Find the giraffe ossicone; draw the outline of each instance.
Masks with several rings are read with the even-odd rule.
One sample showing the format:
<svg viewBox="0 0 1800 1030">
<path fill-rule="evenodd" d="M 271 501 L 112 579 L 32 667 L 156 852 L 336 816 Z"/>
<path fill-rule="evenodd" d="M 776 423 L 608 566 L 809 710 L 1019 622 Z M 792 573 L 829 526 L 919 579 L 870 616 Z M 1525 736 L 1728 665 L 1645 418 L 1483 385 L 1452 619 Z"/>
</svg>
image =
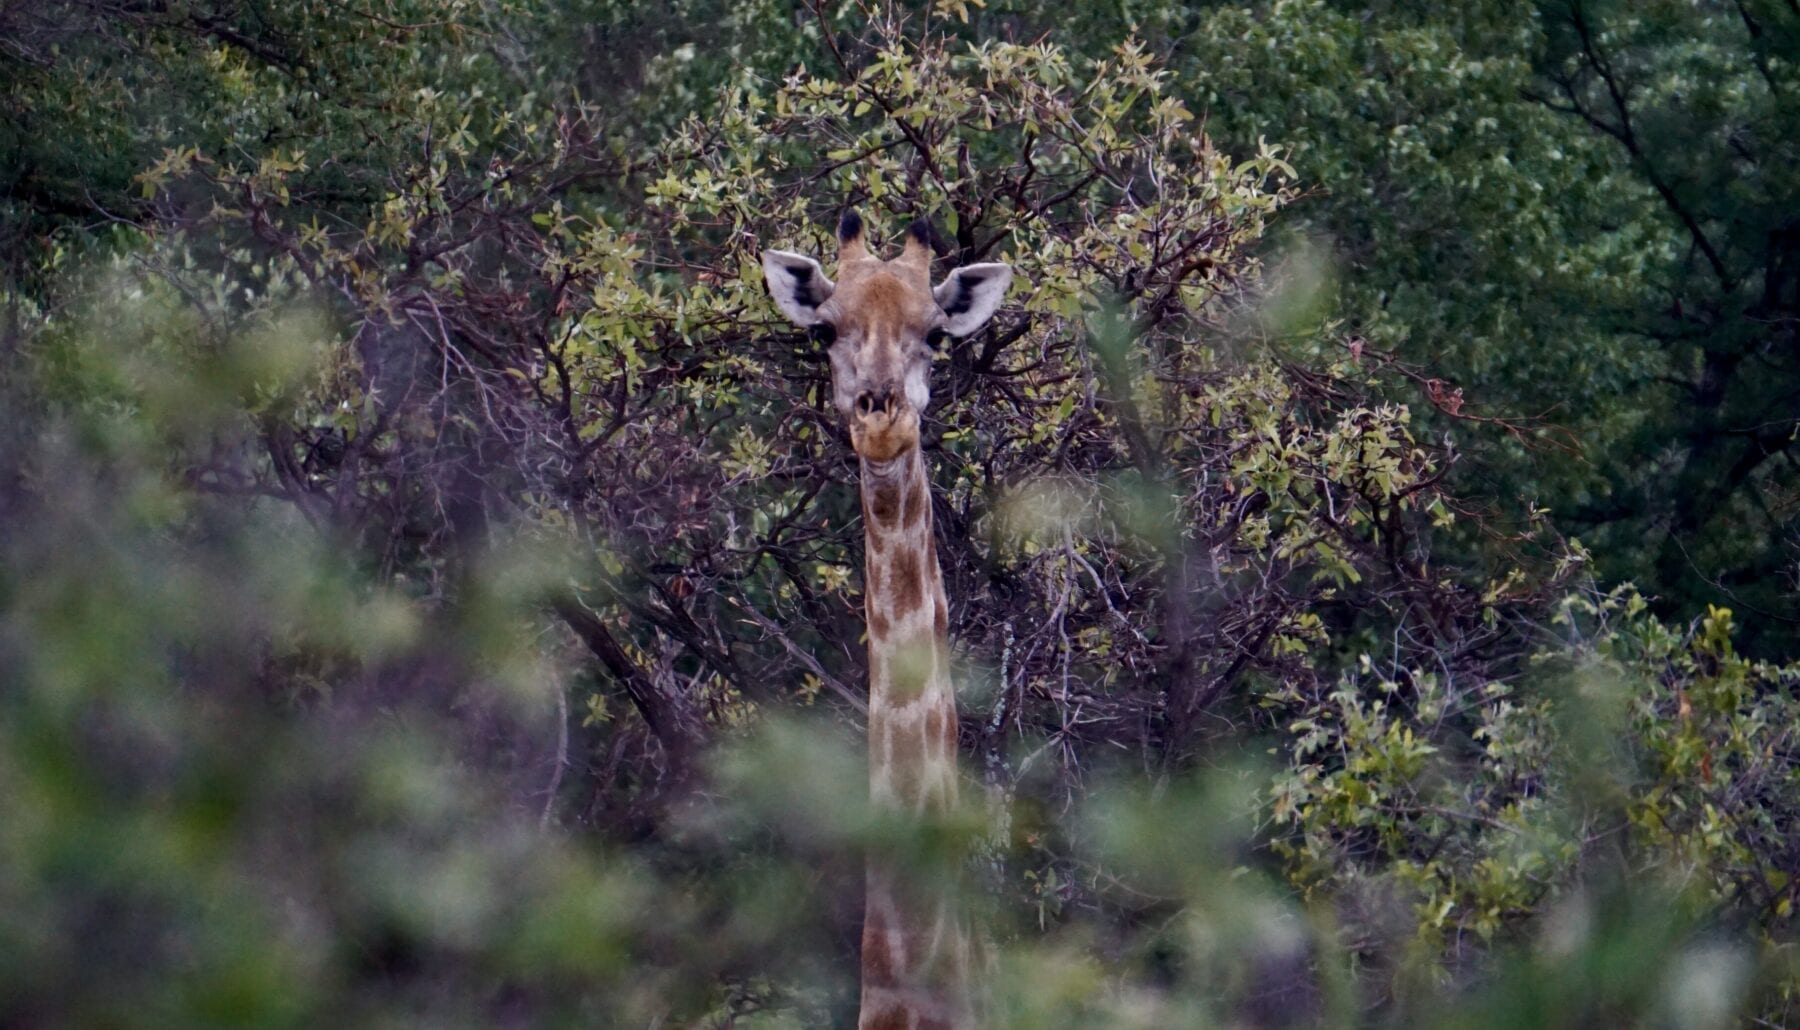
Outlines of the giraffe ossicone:
<svg viewBox="0 0 1800 1030">
<path fill-rule="evenodd" d="M 957 802 L 957 719 L 949 656 L 947 601 L 935 546 L 929 481 L 919 446 L 935 340 L 977 332 L 999 308 L 1013 277 L 1008 265 L 995 263 L 959 267 L 932 285 L 929 223 L 915 221 L 898 256 L 885 262 L 869 248 L 862 219 L 852 210 L 841 219 L 835 281 L 812 257 L 774 249 L 763 253 L 764 279 L 779 310 L 828 346 L 835 407 L 845 421 L 859 459 L 865 536 L 865 601 L 870 669 L 868 732 L 871 799 L 876 806 L 917 816 L 946 812 Z M 952 893 L 905 885 L 877 859 L 870 859 L 863 934 L 861 1028 L 963 1027 L 970 1023 L 969 940 L 955 913 Z"/>
</svg>

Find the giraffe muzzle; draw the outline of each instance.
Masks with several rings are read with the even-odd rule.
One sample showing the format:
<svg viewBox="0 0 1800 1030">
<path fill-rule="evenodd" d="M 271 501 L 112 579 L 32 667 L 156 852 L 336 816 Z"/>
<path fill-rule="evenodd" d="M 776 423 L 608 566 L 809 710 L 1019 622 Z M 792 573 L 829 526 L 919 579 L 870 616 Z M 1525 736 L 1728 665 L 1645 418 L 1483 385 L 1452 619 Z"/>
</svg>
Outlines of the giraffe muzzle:
<svg viewBox="0 0 1800 1030">
<path fill-rule="evenodd" d="M 856 402 L 856 412 L 859 417 L 867 417 L 877 414 L 891 417 L 898 402 L 895 392 L 887 389 L 877 391 L 866 391 L 859 395 Z"/>
<path fill-rule="evenodd" d="M 889 389 L 864 391 L 857 398 L 849 427 L 853 446 L 861 457 L 876 461 L 887 461 L 918 445 L 919 437 L 919 418 L 902 392 Z"/>
</svg>

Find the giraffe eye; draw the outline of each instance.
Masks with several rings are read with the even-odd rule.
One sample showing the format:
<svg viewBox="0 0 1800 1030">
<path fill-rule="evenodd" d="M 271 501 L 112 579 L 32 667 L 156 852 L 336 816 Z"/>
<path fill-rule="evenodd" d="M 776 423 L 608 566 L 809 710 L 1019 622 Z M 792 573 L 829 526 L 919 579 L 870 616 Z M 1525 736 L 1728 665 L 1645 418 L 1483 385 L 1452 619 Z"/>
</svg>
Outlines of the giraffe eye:
<svg viewBox="0 0 1800 1030">
<path fill-rule="evenodd" d="M 837 334 L 834 326 L 826 322 L 818 322 L 809 327 L 808 334 L 813 343 L 821 347 L 828 346 L 834 342 Z"/>
<path fill-rule="evenodd" d="M 926 333 L 925 341 L 927 346 L 935 350 L 940 349 L 944 346 L 948 338 L 948 332 L 940 327 L 934 327 Z"/>
</svg>

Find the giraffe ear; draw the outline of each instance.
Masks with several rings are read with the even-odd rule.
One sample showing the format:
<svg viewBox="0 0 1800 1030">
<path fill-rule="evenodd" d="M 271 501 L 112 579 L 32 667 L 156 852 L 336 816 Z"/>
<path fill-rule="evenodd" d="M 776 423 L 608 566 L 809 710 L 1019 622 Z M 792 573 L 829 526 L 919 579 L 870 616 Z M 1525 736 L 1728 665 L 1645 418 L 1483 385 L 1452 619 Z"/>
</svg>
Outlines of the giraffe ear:
<svg viewBox="0 0 1800 1030">
<path fill-rule="evenodd" d="M 762 263 L 766 284 L 779 309 L 799 326 L 810 327 L 820 322 L 818 309 L 832 294 L 835 285 L 825 274 L 817 260 L 798 254 L 769 249 L 762 254 Z"/>
<path fill-rule="evenodd" d="M 1012 279 L 1012 271 L 1008 265 L 996 263 L 966 265 L 953 271 L 934 291 L 935 300 L 947 318 L 941 327 L 952 336 L 968 336 L 985 324 L 1002 302 Z"/>
</svg>

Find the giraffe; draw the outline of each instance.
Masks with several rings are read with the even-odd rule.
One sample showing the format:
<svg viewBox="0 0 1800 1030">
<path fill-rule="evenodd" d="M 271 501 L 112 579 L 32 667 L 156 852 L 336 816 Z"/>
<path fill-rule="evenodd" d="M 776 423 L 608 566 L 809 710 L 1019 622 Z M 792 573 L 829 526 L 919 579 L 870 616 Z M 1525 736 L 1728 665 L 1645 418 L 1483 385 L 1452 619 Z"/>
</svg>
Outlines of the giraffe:
<svg viewBox="0 0 1800 1030">
<path fill-rule="evenodd" d="M 1013 277 L 1005 263 L 959 267 L 933 288 L 928 221 L 913 222 L 899 257 L 885 262 L 868 249 L 860 216 L 849 210 L 839 223 L 837 281 L 827 278 L 816 259 L 773 249 L 762 254 L 764 278 L 780 311 L 829 348 L 834 405 L 845 420 L 859 461 L 865 541 L 865 606 L 869 668 L 868 748 L 871 801 L 878 809 L 917 816 L 948 811 L 957 802 L 957 712 L 950 673 L 946 594 L 936 553 L 929 482 L 920 448 L 920 421 L 929 401 L 928 372 L 935 346 L 948 336 L 968 336 L 993 316 Z M 863 1030 L 920 1030 L 970 1024 L 969 944 L 947 894 L 904 884 L 874 856 L 867 866 L 859 1027 Z"/>
</svg>

